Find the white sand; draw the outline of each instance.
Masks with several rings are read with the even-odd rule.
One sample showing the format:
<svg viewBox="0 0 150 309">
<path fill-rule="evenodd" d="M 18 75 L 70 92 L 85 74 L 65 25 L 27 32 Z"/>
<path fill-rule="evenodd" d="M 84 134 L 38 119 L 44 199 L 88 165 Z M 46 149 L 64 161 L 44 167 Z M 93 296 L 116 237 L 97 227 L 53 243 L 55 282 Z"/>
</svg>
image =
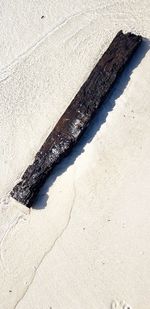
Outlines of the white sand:
<svg viewBox="0 0 150 309">
<path fill-rule="evenodd" d="M 149 40 L 145 42 L 123 75 L 103 111 L 99 113 L 86 134 L 70 157 L 57 167 L 40 193 L 39 199 L 30 214 L 26 208 L 7 196 L 9 192 L 33 158 L 36 152 L 92 69 L 119 29 L 138 33 L 150 40 L 150 6 L 148 0 L 105 1 L 91 0 L 64 1 L 32 0 L 1 0 L 0 5 L 0 94 L 1 98 L 0 131 L 1 146 L 0 151 L 0 199 L 0 309 L 100 309 L 144 309 L 150 307 L 150 194 L 150 159 L 150 63 Z"/>
</svg>

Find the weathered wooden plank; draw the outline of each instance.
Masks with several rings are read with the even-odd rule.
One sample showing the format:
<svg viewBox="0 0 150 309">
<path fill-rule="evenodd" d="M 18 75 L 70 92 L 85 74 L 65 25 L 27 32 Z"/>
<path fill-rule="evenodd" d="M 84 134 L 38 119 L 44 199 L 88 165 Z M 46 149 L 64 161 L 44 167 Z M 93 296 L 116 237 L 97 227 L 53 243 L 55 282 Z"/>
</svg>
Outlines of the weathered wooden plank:
<svg viewBox="0 0 150 309">
<path fill-rule="evenodd" d="M 116 36 L 93 70 L 90 75 L 77 94 L 52 131 L 39 151 L 36 155 L 33 163 L 27 169 L 23 175 L 21 181 L 12 189 L 11 196 L 30 208 L 42 185 L 54 167 L 63 157 L 67 155 L 79 138 L 89 123 L 91 118 L 97 109 L 104 101 L 110 89 L 118 76 L 123 69 L 125 65 L 141 42 L 142 40 L 141 36 L 138 36 L 131 33 L 123 34 L 122 30 Z"/>
</svg>

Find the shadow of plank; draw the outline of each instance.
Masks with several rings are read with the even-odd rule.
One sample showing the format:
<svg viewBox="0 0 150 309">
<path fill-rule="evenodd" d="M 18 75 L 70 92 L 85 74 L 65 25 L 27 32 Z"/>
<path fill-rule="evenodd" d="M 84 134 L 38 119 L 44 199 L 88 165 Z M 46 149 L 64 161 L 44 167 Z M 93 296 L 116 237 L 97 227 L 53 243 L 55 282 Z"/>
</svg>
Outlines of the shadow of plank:
<svg viewBox="0 0 150 309">
<path fill-rule="evenodd" d="M 128 64 L 112 88 L 103 105 L 97 112 L 93 119 L 91 121 L 89 126 L 86 130 L 78 143 L 74 147 L 70 154 L 65 158 L 56 166 L 40 191 L 36 200 L 32 207 L 35 209 L 42 209 L 46 207 L 48 198 L 48 194 L 47 193 L 55 181 L 57 177 L 63 174 L 68 168 L 70 166 L 75 162 L 76 158 L 84 152 L 84 148 L 86 144 L 91 142 L 97 132 L 106 121 L 108 115 L 113 109 L 116 103 L 116 101 L 122 94 L 130 81 L 130 77 L 134 70 L 140 63 L 150 48 L 150 41 L 144 38 L 142 43 L 131 60 L 130 60 Z"/>
</svg>

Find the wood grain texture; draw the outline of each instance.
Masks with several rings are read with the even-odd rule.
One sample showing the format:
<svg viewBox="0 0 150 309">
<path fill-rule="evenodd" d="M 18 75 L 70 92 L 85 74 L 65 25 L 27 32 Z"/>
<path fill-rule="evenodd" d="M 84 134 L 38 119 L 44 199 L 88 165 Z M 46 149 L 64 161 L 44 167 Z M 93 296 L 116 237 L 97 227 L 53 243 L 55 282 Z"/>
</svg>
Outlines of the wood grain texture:
<svg viewBox="0 0 150 309">
<path fill-rule="evenodd" d="M 70 152 L 73 146 L 78 140 L 88 125 L 92 117 L 96 111 L 103 103 L 109 91 L 126 64 L 142 41 L 142 37 L 131 33 L 124 34 L 121 30 L 116 36 L 93 70 L 90 75 L 60 119 L 36 155 L 34 161 L 26 170 L 22 177 L 21 181 L 15 186 L 11 192 L 11 196 L 28 207 L 31 207 L 41 187 L 56 164 L 65 156 Z"/>
</svg>

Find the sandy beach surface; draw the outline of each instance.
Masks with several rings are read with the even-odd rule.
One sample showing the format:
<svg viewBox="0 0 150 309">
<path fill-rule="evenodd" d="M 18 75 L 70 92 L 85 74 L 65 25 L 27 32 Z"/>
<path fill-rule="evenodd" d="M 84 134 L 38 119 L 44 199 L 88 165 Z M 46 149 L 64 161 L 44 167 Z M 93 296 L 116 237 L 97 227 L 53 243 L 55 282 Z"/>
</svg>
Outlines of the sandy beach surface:
<svg viewBox="0 0 150 309">
<path fill-rule="evenodd" d="M 0 309 L 150 309 L 150 137 L 150 2 L 146 0 L 107 1 L 89 0 L 66 0 L 60 1 L 36 0 L 0 0 L 0 102 L 1 106 L 0 119 Z M 63 161 L 53 172 L 40 192 L 38 200 L 30 211 L 25 207 L 9 197 L 9 192 L 18 181 L 26 168 L 32 161 L 37 151 L 93 68 L 116 34 L 120 29 L 140 34 L 145 38 L 143 43 L 117 83 L 102 110 L 98 112 L 85 134 L 70 156 Z"/>
</svg>

